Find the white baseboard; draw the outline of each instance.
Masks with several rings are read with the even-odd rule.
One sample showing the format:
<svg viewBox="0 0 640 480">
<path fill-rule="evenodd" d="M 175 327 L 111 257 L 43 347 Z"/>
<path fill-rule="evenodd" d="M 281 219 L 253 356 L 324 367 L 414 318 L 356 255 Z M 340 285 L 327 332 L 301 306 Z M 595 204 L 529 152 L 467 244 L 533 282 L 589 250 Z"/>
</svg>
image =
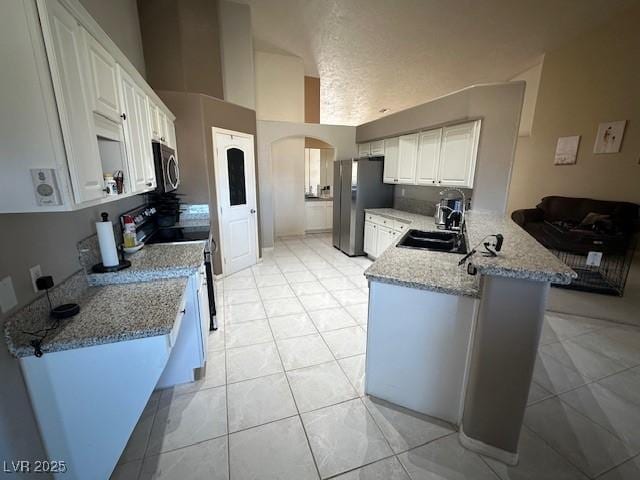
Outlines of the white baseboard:
<svg viewBox="0 0 640 480">
<path fill-rule="evenodd" d="M 460 425 L 459 436 L 459 440 L 463 447 L 474 452 L 497 460 L 508 465 L 514 466 L 518 464 L 518 453 L 509 452 L 467 436 L 463 430 L 462 425 Z"/>
</svg>

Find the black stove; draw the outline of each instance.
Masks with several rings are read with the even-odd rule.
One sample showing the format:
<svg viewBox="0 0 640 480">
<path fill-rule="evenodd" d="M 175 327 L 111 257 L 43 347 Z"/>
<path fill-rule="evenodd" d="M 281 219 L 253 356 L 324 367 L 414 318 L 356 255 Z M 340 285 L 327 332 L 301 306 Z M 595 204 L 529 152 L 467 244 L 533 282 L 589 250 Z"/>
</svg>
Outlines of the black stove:
<svg viewBox="0 0 640 480">
<path fill-rule="evenodd" d="M 209 228 L 197 227 L 163 227 L 157 229 L 146 238 L 145 243 L 148 244 L 169 243 L 180 242 L 203 241 L 209 241 L 210 232 Z"/>
</svg>

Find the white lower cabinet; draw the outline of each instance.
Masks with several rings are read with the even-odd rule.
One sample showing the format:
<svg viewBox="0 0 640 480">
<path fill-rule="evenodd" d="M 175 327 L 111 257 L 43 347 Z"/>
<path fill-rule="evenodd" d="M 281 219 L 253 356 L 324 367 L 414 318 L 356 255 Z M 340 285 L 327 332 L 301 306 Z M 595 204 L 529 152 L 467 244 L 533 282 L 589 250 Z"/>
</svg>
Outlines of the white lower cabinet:
<svg viewBox="0 0 640 480">
<path fill-rule="evenodd" d="M 377 225 L 370 221 L 365 221 L 364 234 L 364 245 L 363 249 L 366 254 L 372 257 L 377 257 Z"/>
<path fill-rule="evenodd" d="M 386 250 L 390 246 L 396 242 L 406 229 L 408 224 L 399 222 L 385 217 L 366 213 L 364 229 L 364 237 L 363 248 L 365 253 L 372 258 L 376 258 Z"/>
<path fill-rule="evenodd" d="M 305 231 L 311 231 L 328 230 L 332 228 L 333 216 L 333 201 L 305 201 Z"/>
</svg>

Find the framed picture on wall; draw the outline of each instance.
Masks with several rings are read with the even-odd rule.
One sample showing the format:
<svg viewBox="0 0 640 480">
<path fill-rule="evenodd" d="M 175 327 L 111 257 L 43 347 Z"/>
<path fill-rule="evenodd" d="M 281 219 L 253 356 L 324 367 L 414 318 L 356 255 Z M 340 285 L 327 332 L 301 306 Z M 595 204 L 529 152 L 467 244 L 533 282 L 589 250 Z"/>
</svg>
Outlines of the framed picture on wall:
<svg viewBox="0 0 640 480">
<path fill-rule="evenodd" d="M 554 158 L 554 165 L 571 165 L 576 163 L 578 149 L 581 137 L 578 135 L 576 136 L 560 137 L 557 142 L 556 150 Z"/>
<path fill-rule="evenodd" d="M 619 153 L 626 125 L 626 120 L 621 121 L 600 123 L 598 130 L 594 147 L 594 154 Z"/>
</svg>

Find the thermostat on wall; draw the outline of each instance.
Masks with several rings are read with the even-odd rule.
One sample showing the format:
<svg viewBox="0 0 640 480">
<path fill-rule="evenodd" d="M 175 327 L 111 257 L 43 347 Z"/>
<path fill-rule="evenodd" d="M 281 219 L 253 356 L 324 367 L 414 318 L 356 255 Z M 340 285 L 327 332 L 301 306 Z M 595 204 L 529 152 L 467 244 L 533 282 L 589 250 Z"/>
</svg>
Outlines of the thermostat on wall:
<svg viewBox="0 0 640 480">
<path fill-rule="evenodd" d="M 30 170 L 37 202 L 39 206 L 46 206 L 61 205 L 60 194 L 56 179 L 55 169 L 36 169 L 38 168 Z"/>
</svg>

